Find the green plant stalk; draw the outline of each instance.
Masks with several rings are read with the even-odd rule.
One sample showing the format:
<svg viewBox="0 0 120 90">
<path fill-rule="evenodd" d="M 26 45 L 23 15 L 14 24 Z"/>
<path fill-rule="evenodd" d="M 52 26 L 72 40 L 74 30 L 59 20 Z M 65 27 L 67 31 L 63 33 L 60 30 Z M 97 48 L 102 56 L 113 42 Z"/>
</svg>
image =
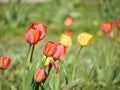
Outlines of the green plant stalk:
<svg viewBox="0 0 120 90">
<path fill-rule="evenodd" d="M 32 47 L 32 49 L 30 59 L 30 63 L 32 63 L 32 59 L 35 46 L 34 44 Z"/>
<path fill-rule="evenodd" d="M 75 59 L 74 64 L 72 75 L 72 79 L 74 79 L 76 70 L 78 59 L 79 54 L 81 51 L 83 47 L 81 46 L 79 50 L 76 55 Z"/>
</svg>

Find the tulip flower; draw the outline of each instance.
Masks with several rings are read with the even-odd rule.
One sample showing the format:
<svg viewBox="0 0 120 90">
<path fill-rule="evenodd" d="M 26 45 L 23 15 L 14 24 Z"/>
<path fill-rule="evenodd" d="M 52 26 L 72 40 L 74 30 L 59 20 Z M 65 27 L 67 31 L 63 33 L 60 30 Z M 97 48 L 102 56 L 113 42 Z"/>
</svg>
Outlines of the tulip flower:
<svg viewBox="0 0 120 90">
<path fill-rule="evenodd" d="M 27 42 L 31 44 L 37 44 L 39 40 L 41 40 L 45 37 L 47 29 L 47 27 L 45 25 L 38 22 L 34 22 L 28 29 L 25 35 L 26 39 Z"/>
<path fill-rule="evenodd" d="M 84 32 L 80 34 L 79 34 L 77 38 L 78 43 L 83 47 L 85 47 L 89 45 L 91 40 L 92 40 L 92 36 L 93 37 L 91 34 Z"/>
<path fill-rule="evenodd" d="M 48 42 L 46 42 L 46 43 L 43 50 L 43 54 L 49 57 L 53 56 L 53 55 L 56 51 L 57 47 L 55 43 L 50 41 Z"/>
<path fill-rule="evenodd" d="M 113 27 L 113 24 L 110 22 L 103 22 L 101 26 L 102 31 L 105 33 L 110 33 Z"/>
<path fill-rule="evenodd" d="M 44 55 L 43 57 L 44 61 L 44 65 L 47 66 L 49 65 L 50 60 L 53 60 L 53 57 L 47 57 Z"/>
<path fill-rule="evenodd" d="M 71 46 L 72 44 L 71 32 L 69 31 L 63 31 L 65 32 L 61 35 L 60 39 L 60 43 L 66 46 L 67 47 Z"/>
<path fill-rule="evenodd" d="M 66 52 L 66 46 L 63 45 L 57 42 L 55 42 L 57 46 L 56 52 L 54 53 L 53 58 L 56 60 L 60 60 L 65 56 Z"/>
<path fill-rule="evenodd" d="M 32 28 L 29 28 L 26 33 L 25 35 L 26 39 L 26 41 L 30 44 L 34 44 L 34 45 L 38 43 L 41 33 L 40 31 Z"/>
<path fill-rule="evenodd" d="M 8 68 L 11 62 L 11 59 L 7 57 L 0 57 L 0 69 L 4 70 Z"/>
<path fill-rule="evenodd" d="M 34 30 L 38 30 L 42 33 L 41 34 L 39 38 L 39 40 L 41 40 L 45 37 L 47 29 L 47 25 L 46 27 L 45 25 L 38 22 L 34 22 L 31 26 L 31 28 L 36 29 Z"/>
<path fill-rule="evenodd" d="M 46 77 L 46 73 L 44 69 L 44 67 L 43 69 L 42 67 L 38 69 L 34 76 L 34 80 L 39 83 L 43 81 Z"/>
<path fill-rule="evenodd" d="M 64 21 L 64 25 L 68 27 L 72 25 L 73 19 L 72 21 L 72 17 L 68 16 L 67 16 Z"/>
<path fill-rule="evenodd" d="M 117 18 L 116 22 L 116 26 L 119 30 L 120 28 L 120 18 Z"/>
</svg>

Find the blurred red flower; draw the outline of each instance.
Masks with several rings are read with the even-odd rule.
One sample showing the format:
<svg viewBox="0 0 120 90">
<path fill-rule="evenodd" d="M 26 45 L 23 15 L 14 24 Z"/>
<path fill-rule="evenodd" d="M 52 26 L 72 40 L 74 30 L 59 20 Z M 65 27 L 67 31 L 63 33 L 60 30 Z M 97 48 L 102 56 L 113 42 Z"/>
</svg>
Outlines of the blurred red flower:
<svg viewBox="0 0 120 90">
<path fill-rule="evenodd" d="M 58 46 L 57 47 L 55 54 L 54 52 L 53 58 L 56 59 L 60 60 L 65 56 L 66 52 L 66 46 L 64 46 L 64 45 L 57 42 L 54 43 Z"/>
<path fill-rule="evenodd" d="M 110 33 L 113 27 L 113 24 L 110 22 L 103 22 L 101 26 L 102 31 L 105 33 Z"/>
<path fill-rule="evenodd" d="M 68 16 L 67 16 L 64 21 L 64 25 L 68 27 L 72 25 L 73 22 L 72 17 Z"/>
<path fill-rule="evenodd" d="M 27 42 L 31 44 L 37 44 L 39 40 L 41 33 L 40 31 L 32 28 L 29 28 L 26 33 L 25 35 L 26 39 Z"/>
<path fill-rule="evenodd" d="M 41 34 L 39 38 L 39 40 L 43 39 L 45 37 L 47 29 L 47 25 L 46 27 L 45 25 L 38 22 L 34 22 L 31 26 L 31 28 L 38 30 L 42 33 Z"/>
<path fill-rule="evenodd" d="M 120 18 L 117 18 L 116 22 L 116 26 L 119 30 L 120 28 Z"/>
<path fill-rule="evenodd" d="M 46 77 L 46 73 L 44 69 L 44 67 L 43 69 L 42 67 L 38 69 L 34 76 L 34 80 L 37 82 L 42 82 Z"/>
<path fill-rule="evenodd" d="M 43 54 L 47 56 L 48 57 L 53 56 L 53 55 L 56 51 L 57 47 L 55 43 L 50 41 L 48 42 L 46 42 L 43 49 Z"/>
<path fill-rule="evenodd" d="M 37 44 L 39 40 L 41 40 L 45 37 L 47 29 L 47 27 L 45 25 L 38 22 L 34 22 L 28 29 L 25 34 L 26 41 L 31 44 Z"/>
<path fill-rule="evenodd" d="M 2 57 L 4 56 L 0 57 L 0 69 L 3 69 L 4 70 L 8 68 L 11 62 L 11 59 L 7 57 Z"/>
</svg>

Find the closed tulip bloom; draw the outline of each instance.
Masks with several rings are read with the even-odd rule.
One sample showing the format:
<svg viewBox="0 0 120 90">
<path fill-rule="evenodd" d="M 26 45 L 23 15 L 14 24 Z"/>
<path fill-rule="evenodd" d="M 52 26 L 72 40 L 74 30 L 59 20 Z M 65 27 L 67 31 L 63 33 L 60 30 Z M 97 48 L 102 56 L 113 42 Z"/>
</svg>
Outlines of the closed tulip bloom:
<svg viewBox="0 0 120 90">
<path fill-rule="evenodd" d="M 27 42 L 31 44 L 37 44 L 39 40 L 41 33 L 40 31 L 32 28 L 29 28 L 26 33 L 25 35 L 26 39 Z"/>
<path fill-rule="evenodd" d="M 116 23 L 117 28 L 120 29 L 120 18 L 117 18 Z"/>
<path fill-rule="evenodd" d="M 91 34 L 84 32 L 80 34 L 79 34 L 77 38 L 77 41 L 79 44 L 80 45 L 83 47 L 85 47 L 89 45 L 91 40 L 92 40 L 93 36 Z"/>
<path fill-rule="evenodd" d="M 38 30 L 42 33 L 41 34 L 39 38 L 39 40 L 43 39 L 45 37 L 47 29 L 47 28 L 48 27 L 43 24 L 38 22 L 34 22 L 31 26 L 31 28 Z"/>
<path fill-rule="evenodd" d="M 63 45 L 59 43 L 60 44 L 56 43 L 57 47 L 56 51 L 53 56 L 54 59 L 60 60 L 65 56 L 66 52 L 66 46 Z"/>
<path fill-rule="evenodd" d="M 65 32 L 61 35 L 60 39 L 60 43 L 66 46 L 67 47 L 71 46 L 72 44 L 71 32 L 69 31 L 63 31 Z"/>
<path fill-rule="evenodd" d="M 44 68 L 43 69 L 42 67 L 38 69 L 34 76 L 34 80 L 39 83 L 43 81 L 46 77 L 46 74 Z"/>
<path fill-rule="evenodd" d="M 68 16 L 67 16 L 64 21 L 64 25 L 68 27 L 72 25 L 73 19 L 72 21 L 72 17 Z"/>
<path fill-rule="evenodd" d="M 52 67 L 53 65 L 56 71 L 56 73 L 58 73 L 59 67 L 56 61 L 52 60 L 51 59 L 49 63 L 49 67 L 48 71 L 50 71 Z"/>
<path fill-rule="evenodd" d="M 57 47 L 55 43 L 50 41 L 48 42 L 46 42 L 45 46 L 44 44 L 43 54 L 47 56 L 48 57 L 54 56 L 53 55 L 56 51 Z"/>
<path fill-rule="evenodd" d="M 11 59 L 7 57 L 0 57 L 0 69 L 3 69 L 4 70 L 8 68 L 11 62 Z"/>
<path fill-rule="evenodd" d="M 113 27 L 113 24 L 110 22 L 103 22 L 101 27 L 103 32 L 106 33 L 110 33 Z"/>
</svg>

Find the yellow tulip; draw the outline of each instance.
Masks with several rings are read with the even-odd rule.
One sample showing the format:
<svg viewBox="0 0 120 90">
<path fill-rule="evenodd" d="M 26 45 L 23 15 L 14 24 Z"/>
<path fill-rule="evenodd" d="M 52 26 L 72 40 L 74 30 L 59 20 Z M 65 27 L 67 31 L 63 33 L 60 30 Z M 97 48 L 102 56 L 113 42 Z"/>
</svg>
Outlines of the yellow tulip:
<svg viewBox="0 0 120 90">
<path fill-rule="evenodd" d="M 50 60 L 53 60 L 53 57 L 47 57 L 44 55 L 43 57 L 44 61 L 44 65 L 47 66 L 49 65 Z"/>
<path fill-rule="evenodd" d="M 77 38 L 78 43 L 83 47 L 85 47 L 89 45 L 91 40 L 92 40 L 93 36 L 90 34 L 86 32 L 82 32 L 84 33 L 80 33 Z"/>
<path fill-rule="evenodd" d="M 60 43 L 66 46 L 67 47 L 71 46 L 72 44 L 71 32 L 69 31 L 63 31 L 65 32 L 61 35 L 60 39 Z"/>
<path fill-rule="evenodd" d="M 120 42 L 120 34 L 119 36 L 117 36 L 116 40 L 119 44 Z"/>
</svg>

